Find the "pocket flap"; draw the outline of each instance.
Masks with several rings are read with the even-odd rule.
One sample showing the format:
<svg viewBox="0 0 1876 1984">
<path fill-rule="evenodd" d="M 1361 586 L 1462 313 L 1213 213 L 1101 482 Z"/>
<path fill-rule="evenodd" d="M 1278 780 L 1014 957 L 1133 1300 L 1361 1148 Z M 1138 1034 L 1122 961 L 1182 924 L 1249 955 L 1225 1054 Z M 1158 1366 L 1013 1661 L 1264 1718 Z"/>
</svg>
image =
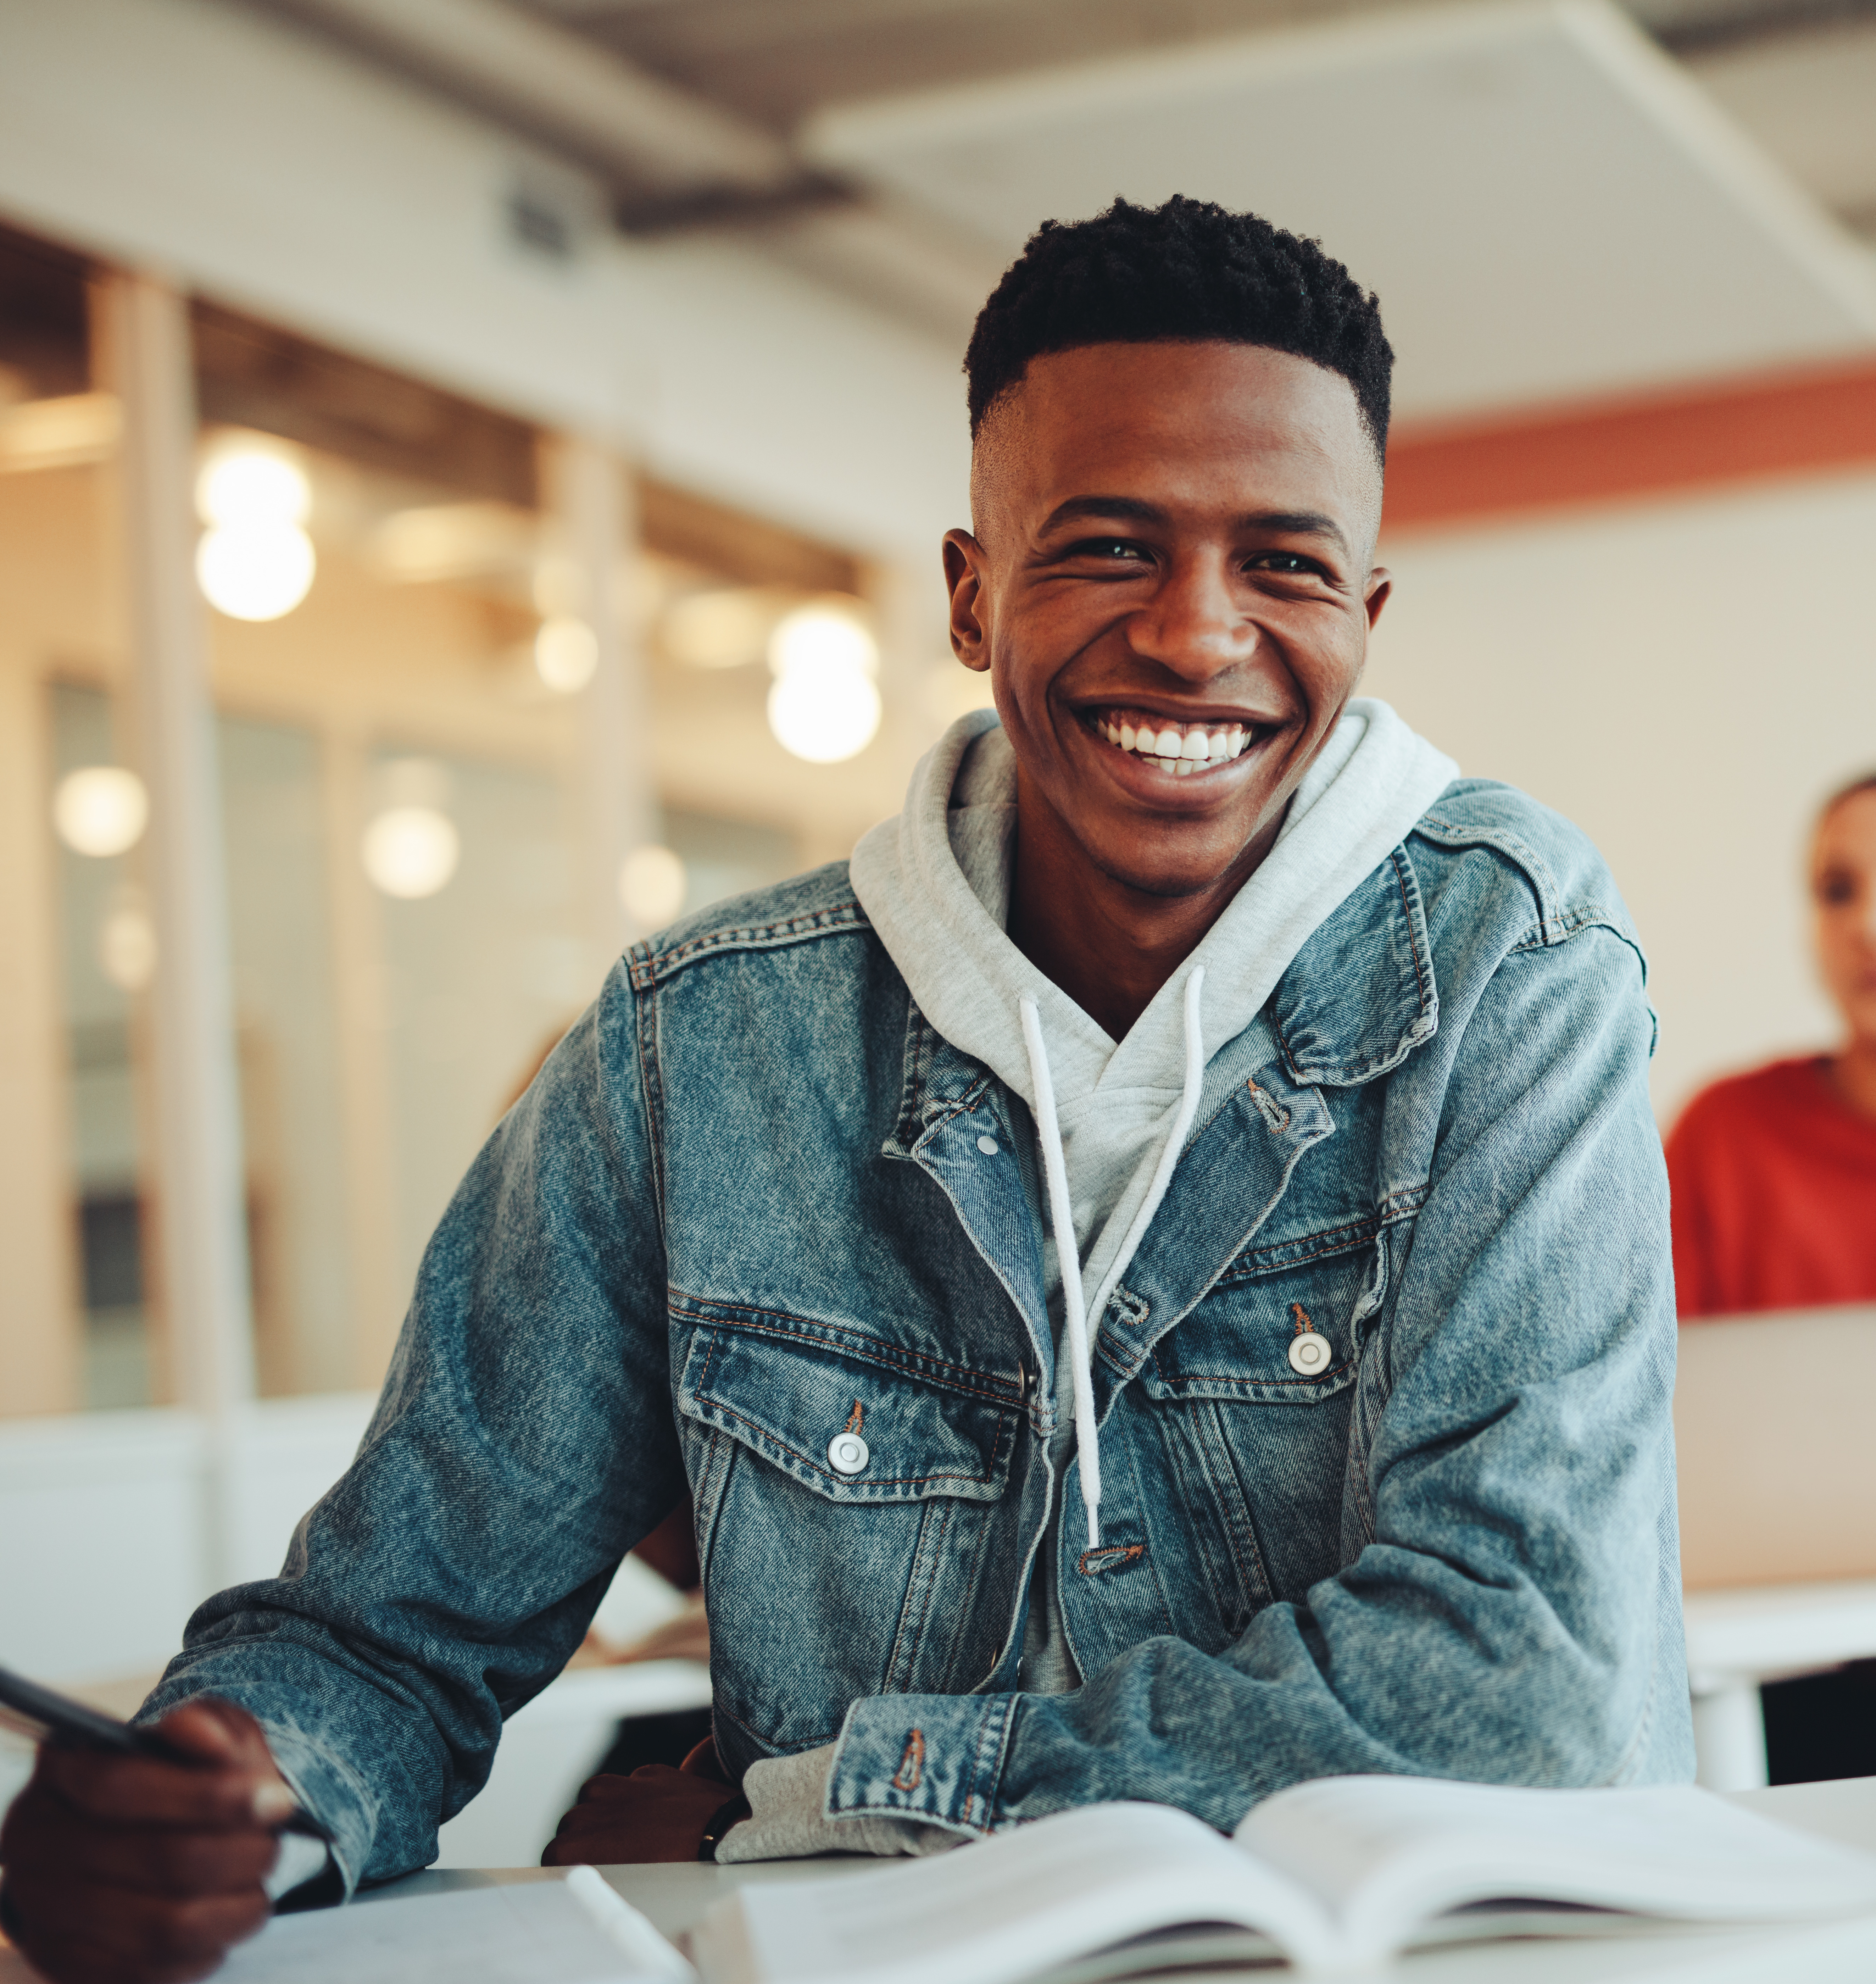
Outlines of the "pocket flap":
<svg viewBox="0 0 1876 1984">
<path fill-rule="evenodd" d="M 989 1376 L 975 1385 L 966 1372 L 953 1382 L 837 1349 L 805 1331 L 712 1322 L 695 1329 L 677 1392 L 678 1410 L 692 1420 L 719 1429 L 829 1500 L 868 1503 L 949 1497 L 990 1502 L 1003 1494 L 1021 1413 L 1013 1382 L 1003 1382 L 1007 1399 L 999 1398 Z"/>
<path fill-rule="evenodd" d="M 1188 1317 L 1155 1342 L 1140 1379 L 1147 1396 L 1157 1399 L 1208 1399 L 1286 1405 L 1313 1405 L 1335 1395 L 1355 1382 L 1358 1346 L 1354 1318 L 1373 1273 L 1375 1253 L 1372 1244 L 1285 1272 L 1228 1272 Z M 1327 1346 L 1317 1368 L 1298 1367 L 1289 1354 L 1298 1335 L 1307 1332 L 1323 1337 Z"/>
</svg>

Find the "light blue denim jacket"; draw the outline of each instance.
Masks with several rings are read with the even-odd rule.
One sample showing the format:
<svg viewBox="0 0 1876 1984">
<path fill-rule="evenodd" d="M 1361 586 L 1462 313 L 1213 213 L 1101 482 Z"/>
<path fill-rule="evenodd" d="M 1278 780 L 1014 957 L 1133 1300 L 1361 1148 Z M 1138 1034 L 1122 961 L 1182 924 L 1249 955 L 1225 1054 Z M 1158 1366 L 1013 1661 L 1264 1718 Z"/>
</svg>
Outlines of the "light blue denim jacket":
<svg viewBox="0 0 1876 1984">
<path fill-rule="evenodd" d="M 281 1576 L 209 1600 L 146 1714 L 213 1689 L 260 1717 L 288 1778 L 332 1830 L 347 1884 L 415 1868 L 486 1777 L 502 1724 L 561 1670 L 623 1553 L 688 1493 L 709 1596 L 718 1748 L 730 1768 L 837 1740 L 828 1805 L 987 1832 L 1104 1798 L 1167 1801 L 1226 1829 L 1261 1796 L 1306 1777 L 1375 1770 L 1557 1786 L 1675 1780 L 1692 1774 L 1669 1419 L 1675 1340 L 1664 1170 L 1644 1083 L 1653 1031 L 1636 937 L 1604 866 L 1569 824 L 1506 787 L 1460 781 L 1308 942 L 1230 1057 L 1227 1099 L 1196 1122 L 1161 1209 L 1104 1314 L 1090 1322 L 1104 1482 L 1102 1548 L 1057 1563 L 1063 1617 L 1084 1685 L 1058 1697 L 1020 1691 L 1024 1599 L 1048 1518 L 1054 1391 L 1030 1123 L 1020 1101 L 926 1024 L 836 866 L 707 911 L 634 949 L 475 1162 L 431 1243 L 380 1407 L 353 1466 L 302 1522 Z M 1320 1376 L 1299 1377 L 1286 1352 L 1304 1320 L 1333 1346 Z M 867 1447 L 859 1472 L 836 1468 L 829 1443 L 855 1427 Z"/>
</svg>

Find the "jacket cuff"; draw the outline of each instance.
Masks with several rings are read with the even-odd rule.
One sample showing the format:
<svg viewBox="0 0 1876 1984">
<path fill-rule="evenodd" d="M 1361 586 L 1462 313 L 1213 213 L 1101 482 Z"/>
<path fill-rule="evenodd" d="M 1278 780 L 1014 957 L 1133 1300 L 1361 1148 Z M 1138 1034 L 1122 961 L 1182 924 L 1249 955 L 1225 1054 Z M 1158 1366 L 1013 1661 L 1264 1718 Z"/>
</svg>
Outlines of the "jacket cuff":
<svg viewBox="0 0 1876 1984">
<path fill-rule="evenodd" d="M 860 1698 L 851 1705 L 837 1744 L 829 1774 L 826 1811 L 830 1818 L 863 1811 L 917 1820 L 987 1835 L 1004 1821 L 999 1805 L 1007 1750 L 1023 1697 L 1016 1693 L 983 1696 L 887 1695 Z"/>
<path fill-rule="evenodd" d="M 376 1801 L 345 1761 L 278 1711 L 277 1691 L 235 1685 L 191 1688 L 160 1685 L 138 1712 L 136 1721 L 148 1724 L 188 1700 L 206 1697 L 229 1701 L 248 1710 L 260 1724 L 273 1761 L 303 1811 L 320 1823 L 327 1836 L 331 1855 L 318 1896 L 320 1901 L 349 1899 L 358 1886 L 370 1856 L 378 1815 Z"/>
</svg>

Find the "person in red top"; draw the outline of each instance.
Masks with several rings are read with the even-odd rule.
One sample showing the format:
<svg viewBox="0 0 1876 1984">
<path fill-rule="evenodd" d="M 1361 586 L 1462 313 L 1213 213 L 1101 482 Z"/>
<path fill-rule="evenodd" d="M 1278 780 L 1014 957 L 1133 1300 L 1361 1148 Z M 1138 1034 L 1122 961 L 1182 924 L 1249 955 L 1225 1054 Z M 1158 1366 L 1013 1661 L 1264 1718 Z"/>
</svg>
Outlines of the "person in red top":
<svg viewBox="0 0 1876 1984">
<path fill-rule="evenodd" d="M 1813 839 L 1810 868 L 1817 957 L 1823 980 L 1847 1027 L 1848 1041 L 1834 1054 L 1781 1061 L 1707 1087 L 1689 1104 L 1667 1142 L 1677 1306 L 1683 1323 L 1713 1315 L 1876 1300 L 1876 773 L 1839 791 L 1824 807 Z M 1761 1689 L 1769 1776 L 1774 1784 L 1876 1775 L 1876 1661 L 1859 1661 L 1839 1669 L 1771 1684 Z"/>
<path fill-rule="evenodd" d="M 1814 838 L 1810 864 L 1817 956 L 1824 983 L 1846 1022 L 1848 1041 L 1834 1054 L 1785 1060 L 1713 1084 L 1693 1098 L 1667 1142 L 1678 1310 L 1683 1321 L 1747 1312 L 1876 1301 L 1876 773 L 1842 789 L 1824 806 Z"/>
</svg>

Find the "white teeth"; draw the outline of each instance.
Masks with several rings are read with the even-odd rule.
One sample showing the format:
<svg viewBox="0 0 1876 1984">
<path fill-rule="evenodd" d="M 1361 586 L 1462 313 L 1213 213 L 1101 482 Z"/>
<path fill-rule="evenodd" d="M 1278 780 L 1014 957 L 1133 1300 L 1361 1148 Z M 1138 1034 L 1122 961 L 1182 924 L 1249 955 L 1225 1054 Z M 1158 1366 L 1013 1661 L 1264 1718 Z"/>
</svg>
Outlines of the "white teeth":
<svg viewBox="0 0 1876 1984">
<path fill-rule="evenodd" d="M 1131 722 L 1097 719 L 1094 725 L 1100 736 L 1117 748 L 1140 755 L 1144 761 L 1173 776 L 1184 776 L 1234 759 L 1251 741 L 1251 732 L 1241 723 L 1210 729 L 1198 726 L 1188 730 L 1173 726 L 1136 728 Z"/>
</svg>

